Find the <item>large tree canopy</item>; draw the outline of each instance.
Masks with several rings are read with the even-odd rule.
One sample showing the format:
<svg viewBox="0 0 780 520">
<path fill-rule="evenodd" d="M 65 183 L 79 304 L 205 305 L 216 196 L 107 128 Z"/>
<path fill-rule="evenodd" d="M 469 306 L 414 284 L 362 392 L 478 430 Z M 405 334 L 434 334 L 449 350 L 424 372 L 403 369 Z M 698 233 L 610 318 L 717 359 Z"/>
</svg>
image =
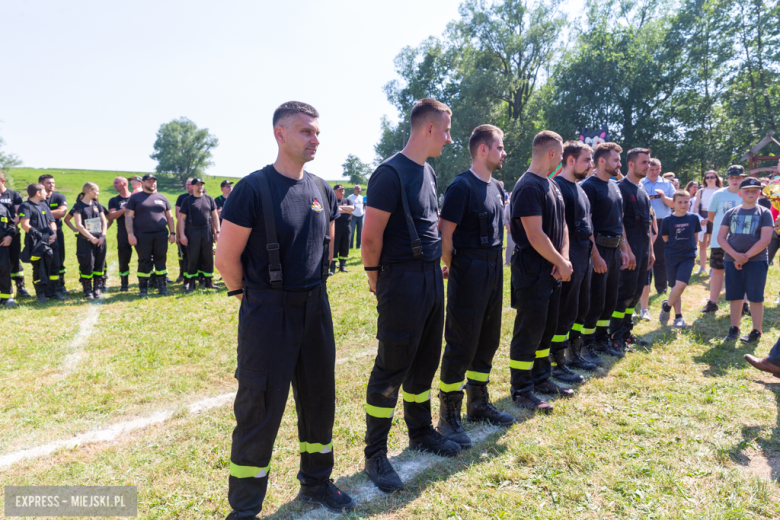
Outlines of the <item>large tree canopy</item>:
<svg viewBox="0 0 780 520">
<path fill-rule="evenodd" d="M 213 164 L 211 160 L 211 150 L 219 145 L 216 137 L 208 133 L 208 129 L 198 129 L 195 123 L 183 117 L 161 125 L 154 146 L 155 153 L 149 157 L 158 161 L 156 172 L 161 173 L 175 173 L 184 184 L 187 178 L 202 176 L 207 168 Z"/>
</svg>

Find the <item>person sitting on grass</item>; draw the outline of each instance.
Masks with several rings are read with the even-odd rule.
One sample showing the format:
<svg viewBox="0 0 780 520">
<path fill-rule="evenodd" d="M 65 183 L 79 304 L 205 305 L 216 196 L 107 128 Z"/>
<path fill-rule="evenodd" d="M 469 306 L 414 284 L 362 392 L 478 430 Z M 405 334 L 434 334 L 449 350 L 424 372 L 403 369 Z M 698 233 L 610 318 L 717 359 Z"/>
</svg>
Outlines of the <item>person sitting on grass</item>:
<svg viewBox="0 0 780 520">
<path fill-rule="evenodd" d="M 748 177 L 740 183 L 739 194 L 744 203 L 729 210 L 724 214 L 718 234 L 718 242 L 724 251 L 726 299 L 730 304 L 731 328 L 725 340 L 733 341 L 739 337 L 739 326 L 742 313 L 742 303 L 745 296 L 749 302 L 753 326 L 753 330 L 747 335 L 738 339 L 745 343 L 755 343 L 759 341 L 762 333 L 764 291 L 768 269 L 768 254 L 767 249 L 773 230 L 773 224 L 770 211 L 763 207 L 756 205 L 762 185 L 758 179 Z"/>
<path fill-rule="evenodd" d="M 665 262 L 668 281 L 671 291 L 669 297 L 662 302 L 662 309 L 659 319 L 662 324 L 666 324 L 670 317 L 670 312 L 673 306 L 675 313 L 674 327 L 685 328 L 681 307 L 681 297 L 690 280 L 696 258 L 697 235 L 701 230 L 700 218 L 689 212 L 690 204 L 690 192 L 683 190 L 677 190 L 673 196 L 674 206 L 672 214 L 663 220 L 661 234 L 665 243 Z"/>
</svg>

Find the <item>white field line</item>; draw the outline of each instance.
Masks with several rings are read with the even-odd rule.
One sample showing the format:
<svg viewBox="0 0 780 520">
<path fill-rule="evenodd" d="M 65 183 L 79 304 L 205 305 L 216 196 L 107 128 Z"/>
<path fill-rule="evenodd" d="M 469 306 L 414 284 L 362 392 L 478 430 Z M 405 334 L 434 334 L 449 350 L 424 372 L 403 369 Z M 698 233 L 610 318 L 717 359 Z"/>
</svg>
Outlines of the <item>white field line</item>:
<svg viewBox="0 0 780 520">
<path fill-rule="evenodd" d="M 73 372 L 78 364 L 83 353 L 83 346 L 92 334 L 99 317 L 100 311 L 100 307 L 96 305 L 89 305 L 86 317 L 79 323 L 79 329 L 77 334 L 70 343 L 69 348 L 70 353 L 63 359 L 63 369 L 60 375 L 65 376 Z"/>
</svg>

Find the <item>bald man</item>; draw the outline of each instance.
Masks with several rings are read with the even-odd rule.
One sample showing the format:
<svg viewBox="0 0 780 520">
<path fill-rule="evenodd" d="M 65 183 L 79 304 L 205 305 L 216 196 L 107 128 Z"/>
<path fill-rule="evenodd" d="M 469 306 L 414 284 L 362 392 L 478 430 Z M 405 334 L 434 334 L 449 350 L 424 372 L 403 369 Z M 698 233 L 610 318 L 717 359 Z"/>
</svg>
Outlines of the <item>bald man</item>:
<svg viewBox="0 0 780 520">
<path fill-rule="evenodd" d="M 110 222 L 117 221 L 117 242 L 118 252 L 119 272 L 121 279 L 121 286 L 120 290 L 124 292 L 128 291 L 129 273 L 129 266 L 132 256 L 132 248 L 128 241 L 127 231 L 125 225 L 125 207 L 130 197 L 131 193 L 128 187 L 128 180 L 124 177 L 116 177 L 113 182 L 113 186 L 118 195 L 110 199 L 108 205 L 109 212 L 107 217 Z"/>
</svg>

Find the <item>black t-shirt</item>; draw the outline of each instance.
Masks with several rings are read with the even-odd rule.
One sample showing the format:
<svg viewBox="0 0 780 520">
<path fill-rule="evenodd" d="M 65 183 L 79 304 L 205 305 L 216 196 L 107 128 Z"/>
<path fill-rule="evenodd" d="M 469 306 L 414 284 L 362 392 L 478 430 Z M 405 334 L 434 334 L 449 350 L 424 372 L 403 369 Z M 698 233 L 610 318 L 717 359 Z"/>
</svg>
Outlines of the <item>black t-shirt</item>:
<svg viewBox="0 0 780 520">
<path fill-rule="evenodd" d="M 51 196 L 45 201 L 48 206 L 50 210 L 55 210 L 67 205 L 66 197 L 62 194 L 56 191 L 51 194 Z M 55 219 L 58 229 L 62 229 L 62 219 Z"/>
<path fill-rule="evenodd" d="M 335 222 L 337 226 L 342 226 L 342 227 L 346 226 L 348 227 L 350 223 L 352 218 L 350 213 L 340 213 L 339 217 L 337 218 Z M 346 206 L 351 205 L 350 201 L 345 198 L 340 199 L 342 200 L 337 200 L 338 206 Z"/>
<path fill-rule="evenodd" d="M 595 234 L 607 235 L 614 237 L 622 235 L 623 231 L 623 220 L 622 216 L 623 204 L 621 193 L 617 183 L 611 180 L 604 182 L 594 175 L 579 184 L 587 195 L 591 204 L 592 221 Z"/>
<path fill-rule="evenodd" d="M 457 225 L 453 234 L 453 246 L 456 250 L 461 249 L 482 249 L 480 238 L 481 232 L 479 214 L 488 213 L 486 218 L 488 242 L 490 249 L 501 249 L 503 241 L 503 220 L 504 208 L 502 191 L 495 180 L 487 183 L 480 179 L 469 169 L 455 177 L 448 187 L 443 202 L 440 217 Z"/>
<path fill-rule="evenodd" d="M 10 189 L 5 189 L 7 190 L 0 194 L 0 205 L 4 205 L 10 210 L 11 214 L 11 218 L 15 218 L 16 214 L 15 206 L 19 206 L 23 203 L 23 199 L 19 193 L 15 191 Z"/>
<path fill-rule="evenodd" d="M 214 199 L 217 209 L 221 211 L 222 210 L 227 199 L 222 195 L 220 195 Z"/>
<path fill-rule="evenodd" d="M 758 205 L 762 206 L 771 211 L 771 202 L 769 199 L 765 198 L 760 198 L 757 202 Z"/>
<path fill-rule="evenodd" d="M 16 227 L 13 222 L 14 216 L 13 210 L 4 204 L 0 204 L 0 242 L 7 236 L 14 236 L 17 232 Z"/>
<path fill-rule="evenodd" d="M 380 165 L 371 176 L 369 180 L 366 206 L 390 213 L 383 237 L 383 247 L 380 258 L 380 263 L 393 263 L 411 261 L 414 257 L 401 197 L 401 185 L 399 174 L 403 178 L 410 212 L 417 233 L 422 245 L 423 257 L 424 261 L 438 261 L 441 256 L 441 241 L 438 229 L 437 177 L 433 169 L 429 164 L 419 165 L 402 154 L 398 153 L 392 158 L 401 171 L 397 172 L 390 166 Z"/>
<path fill-rule="evenodd" d="M 702 217 L 689 213 L 681 217 L 677 216 L 673 213 L 662 221 L 661 236 L 668 236 L 668 240 L 665 245 L 665 260 L 670 261 L 688 259 L 697 257 L 697 234 L 702 230 L 700 222 Z"/>
<path fill-rule="evenodd" d="M 125 208 L 130 197 L 123 197 L 118 195 L 110 199 L 108 206 L 109 211 L 112 209 L 120 210 Z M 127 237 L 127 231 L 125 225 L 125 219 L 124 215 L 116 219 L 117 227 L 117 236 Z"/>
<path fill-rule="evenodd" d="M 649 250 L 650 226 L 652 219 L 650 211 L 651 207 L 651 202 L 647 193 L 643 187 L 635 185 L 627 177 L 618 184 L 623 200 L 623 222 L 630 248 L 635 252 L 640 249 L 645 250 Z"/>
<path fill-rule="evenodd" d="M 531 172 L 526 172 L 518 181 L 513 190 L 511 198 L 511 213 L 512 219 L 510 225 L 511 235 L 518 249 L 532 248 L 521 221 L 522 217 L 542 216 L 542 230 L 547 235 L 555 249 L 560 252 L 563 244 L 565 220 L 565 204 L 558 184 L 545 177 L 541 177 Z"/>
<path fill-rule="evenodd" d="M 569 181 L 561 175 L 559 175 L 553 179 L 557 184 L 561 192 L 565 205 L 565 215 L 570 241 L 570 246 L 578 242 L 587 245 L 593 232 L 593 226 L 590 213 L 591 213 L 590 201 L 586 194 L 578 184 Z"/>
<path fill-rule="evenodd" d="M 211 212 L 217 208 L 213 198 L 205 194 L 200 197 L 191 196 L 184 200 L 180 208 L 180 213 L 186 216 L 185 232 L 188 227 L 199 228 L 207 227 L 211 225 Z"/>
<path fill-rule="evenodd" d="M 92 201 L 88 204 L 87 204 L 82 200 L 77 201 L 69 213 L 74 215 L 78 213 L 81 217 L 82 223 L 86 228 L 86 220 L 95 218 L 99 218 L 102 213 L 104 213 L 104 208 L 96 201 Z M 101 231 L 89 231 L 94 236 L 99 237 L 102 235 Z M 85 236 L 79 233 L 78 238 L 86 240 Z"/>
<path fill-rule="evenodd" d="M 175 207 L 181 208 L 182 205 L 185 199 L 191 195 L 190 193 L 183 193 L 178 196 L 176 201 L 175 203 Z"/>
<path fill-rule="evenodd" d="M 335 194 L 327 182 L 323 182 L 327 200 L 324 200 L 312 175 L 306 172 L 300 181 L 280 175 L 270 164 L 262 170 L 254 172 L 237 183 L 230 196 L 231 203 L 225 206 L 222 215 L 225 220 L 242 227 L 252 230 L 241 258 L 244 271 L 244 285 L 251 288 L 270 288 L 268 265 L 267 242 L 259 180 L 260 171 L 264 171 L 267 176 L 273 208 L 283 273 L 283 289 L 294 291 L 308 290 L 322 283 L 322 268 L 324 237 L 328 231 L 327 223 L 339 217 Z"/>
<path fill-rule="evenodd" d="M 126 205 L 126 209 L 134 211 L 134 233 L 155 233 L 167 230 L 167 219 L 165 213 L 172 209 L 166 197 L 157 192 L 153 193 L 139 192 L 131 195 Z"/>
<path fill-rule="evenodd" d="M 46 201 L 42 201 L 38 203 L 34 203 L 28 199 L 20 205 L 18 216 L 21 218 L 29 219 L 31 227 L 45 233 L 50 232 L 50 223 L 56 221 L 53 217 Z"/>
</svg>

